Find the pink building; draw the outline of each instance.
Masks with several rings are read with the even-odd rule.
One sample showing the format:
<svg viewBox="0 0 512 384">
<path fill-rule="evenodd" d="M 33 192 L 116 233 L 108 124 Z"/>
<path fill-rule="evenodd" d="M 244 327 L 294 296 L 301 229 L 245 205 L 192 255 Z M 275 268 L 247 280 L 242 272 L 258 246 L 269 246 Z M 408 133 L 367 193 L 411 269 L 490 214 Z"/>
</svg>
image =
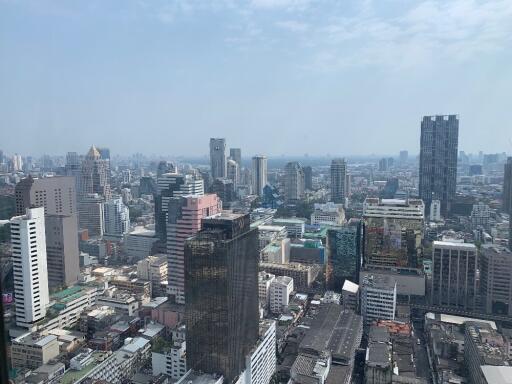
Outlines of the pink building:
<svg viewBox="0 0 512 384">
<path fill-rule="evenodd" d="M 168 286 L 167 290 L 168 294 L 175 296 L 177 303 L 184 304 L 184 243 L 187 238 L 192 236 L 198 232 L 201 228 L 201 220 L 206 217 L 219 213 L 222 209 L 222 205 L 221 201 L 216 194 L 208 194 L 204 195 L 192 195 L 181 197 L 174 197 L 169 200 L 167 223 L 167 243 L 168 265 Z"/>
</svg>

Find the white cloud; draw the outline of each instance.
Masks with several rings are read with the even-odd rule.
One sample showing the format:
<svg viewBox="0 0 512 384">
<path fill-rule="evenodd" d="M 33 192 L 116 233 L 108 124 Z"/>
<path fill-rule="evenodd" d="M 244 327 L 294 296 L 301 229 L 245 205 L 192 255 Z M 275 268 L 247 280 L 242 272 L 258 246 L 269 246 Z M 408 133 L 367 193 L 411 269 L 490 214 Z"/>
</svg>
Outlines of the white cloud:
<svg viewBox="0 0 512 384">
<path fill-rule="evenodd" d="M 282 20 L 284 21 L 280 21 L 276 22 L 276 26 L 282 29 L 292 32 L 304 32 L 308 30 L 310 26 L 306 23 L 301 22 L 294 20 Z"/>
</svg>

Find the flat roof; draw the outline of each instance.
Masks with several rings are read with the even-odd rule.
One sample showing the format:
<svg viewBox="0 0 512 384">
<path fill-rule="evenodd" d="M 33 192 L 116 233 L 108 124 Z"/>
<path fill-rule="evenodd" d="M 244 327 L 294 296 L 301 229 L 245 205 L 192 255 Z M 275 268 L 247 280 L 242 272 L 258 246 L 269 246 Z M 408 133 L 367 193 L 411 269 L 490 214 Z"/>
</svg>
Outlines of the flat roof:
<svg viewBox="0 0 512 384">
<path fill-rule="evenodd" d="M 470 243 L 466 243 L 451 241 L 434 241 L 433 243 L 433 247 L 437 247 L 435 246 L 447 248 L 461 249 L 476 250 L 476 246 L 474 244 Z"/>
<path fill-rule="evenodd" d="M 352 282 L 346 279 L 343 285 L 342 291 L 347 291 L 353 293 L 357 293 L 359 289 L 359 285 Z"/>
<path fill-rule="evenodd" d="M 490 384 L 512 384 L 512 367 L 508 366 L 503 366 L 481 365 L 481 369 L 486 380 Z"/>
<path fill-rule="evenodd" d="M 488 324 L 492 329 L 497 330 L 496 323 L 493 321 L 459 316 L 446 314 L 436 314 L 429 312 L 425 315 L 427 319 L 436 320 L 450 324 L 461 325 L 467 322 L 479 322 Z"/>
</svg>

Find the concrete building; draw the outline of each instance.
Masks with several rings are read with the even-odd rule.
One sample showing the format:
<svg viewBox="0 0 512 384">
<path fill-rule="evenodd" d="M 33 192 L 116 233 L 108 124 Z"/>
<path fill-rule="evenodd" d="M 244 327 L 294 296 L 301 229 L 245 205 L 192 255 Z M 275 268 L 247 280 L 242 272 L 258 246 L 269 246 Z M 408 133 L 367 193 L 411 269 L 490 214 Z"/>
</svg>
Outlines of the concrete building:
<svg viewBox="0 0 512 384">
<path fill-rule="evenodd" d="M 265 309 L 269 308 L 270 298 L 270 289 L 271 283 L 276 279 L 275 275 L 268 273 L 264 271 L 260 271 L 258 277 L 258 288 L 260 308 L 261 307 Z"/>
<path fill-rule="evenodd" d="M 152 297 L 166 296 L 166 287 L 168 283 L 168 263 L 166 255 L 156 255 L 154 256 L 149 256 L 141 260 L 137 264 L 137 276 L 142 279 L 150 281 L 152 288 Z"/>
<path fill-rule="evenodd" d="M 104 220 L 105 224 L 104 229 L 104 236 L 110 236 L 120 238 L 130 231 L 130 224 L 129 211 L 128 207 L 124 204 L 121 197 L 117 197 L 106 201 L 104 205 Z"/>
<path fill-rule="evenodd" d="M 103 306 L 108 306 L 113 308 L 121 314 L 125 315 L 132 316 L 136 315 L 139 307 L 139 303 L 133 295 L 126 292 L 118 291 L 114 290 L 112 291 L 106 292 L 102 295 L 97 297 L 96 304 Z"/>
<path fill-rule="evenodd" d="M 184 197 L 174 197 L 169 199 L 168 209 L 167 232 L 168 275 L 168 294 L 173 295 L 178 303 L 184 303 L 185 298 L 184 283 L 184 245 L 186 239 L 196 234 L 201 228 L 202 219 L 216 214 L 220 212 L 222 205 L 217 195 L 213 194 L 202 195 L 195 195 Z"/>
<path fill-rule="evenodd" d="M 261 320 L 259 326 L 259 338 L 250 354 L 247 355 L 246 359 L 245 370 L 240 379 L 243 380 L 243 384 L 269 384 L 276 370 L 277 363 L 276 348 L 276 323 L 272 320 Z"/>
<path fill-rule="evenodd" d="M 307 290 L 316 279 L 320 271 L 321 267 L 317 265 L 306 265 L 298 263 L 279 264 L 275 263 L 269 263 L 259 262 L 259 270 L 264 271 L 279 276 L 287 276 L 292 278 L 294 282 L 294 287 L 297 291 L 302 289 Z"/>
<path fill-rule="evenodd" d="M 342 300 L 344 309 L 352 310 L 357 313 L 359 309 L 359 296 L 360 294 L 359 289 L 359 285 L 354 283 L 349 280 L 345 279 L 342 289 Z"/>
<path fill-rule="evenodd" d="M 346 175 L 347 169 L 346 163 L 344 159 L 333 159 L 331 163 L 330 169 L 331 183 L 331 200 L 335 203 L 345 204 L 346 192 Z"/>
<path fill-rule="evenodd" d="M 140 226 L 136 226 L 134 230 L 126 235 L 125 238 L 124 250 L 128 260 L 135 261 L 140 260 L 152 254 L 153 246 L 158 239 L 155 234 L 155 230 L 150 229 Z"/>
<path fill-rule="evenodd" d="M 489 206 L 482 202 L 473 205 L 471 216 L 471 221 L 472 229 L 477 229 L 481 227 L 487 230 L 491 229 L 490 228 L 489 223 L 490 225 L 491 210 Z"/>
<path fill-rule="evenodd" d="M 422 200 L 410 200 L 388 199 L 366 198 L 363 207 L 364 231 L 365 246 L 364 263 L 369 264 L 417 268 L 421 265 L 422 257 L 422 241 L 424 234 L 424 205 Z"/>
<path fill-rule="evenodd" d="M 396 281 L 392 277 L 379 275 L 375 276 L 369 272 L 361 274 L 360 282 L 361 294 L 361 312 L 366 326 L 371 325 L 373 321 L 384 320 L 395 320 L 397 297 L 397 292 Z"/>
<path fill-rule="evenodd" d="M 311 225 L 342 225 L 345 221 L 345 211 L 342 204 L 337 204 L 330 202 L 324 204 L 314 203 L 314 210 L 311 216 Z"/>
<path fill-rule="evenodd" d="M 502 198 L 503 202 L 503 211 L 512 214 L 512 157 L 508 157 L 506 163 L 504 167 L 504 175 L 503 194 Z"/>
<path fill-rule="evenodd" d="M 430 210 L 430 221 L 437 222 L 438 222 L 442 221 L 441 210 L 441 201 L 436 199 L 435 199 L 431 201 Z"/>
<path fill-rule="evenodd" d="M 22 368 L 35 369 L 55 358 L 60 354 L 58 338 L 53 335 L 43 336 L 33 333 L 27 333 L 12 340 L 11 353 L 11 361 L 13 368 Z"/>
<path fill-rule="evenodd" d="M 213 179 L 226 177 L 226 156 L 225 152 L 226 148 L 226 143 L 224 138 L 210 138 L 210 162 L 211 174 Z"/>
<path fill-rule="evenodd" d="M 97 194 L 104 199 L 109 199 L 111 194 L 110 185 L 110 160 L 102 157 L 97 148 L 93 145 L 82 161 L 80 175 L 80 181 L 79 200 L 91 194 Z"/>
<path fill-rule="evenodd" d="M 231 180 L 233 184 L 234 187 L 236 188 L 240 180 L 240 170 L 239 165 L 236 161 L 232 159 L 228 159 L 227 162 L 227 179 Z"/>
<path fill-rule="evenodd" d="M 368 346 L 366 350 L 365 363 L 365 384 L 391 384 L 392 382 L 393 371 L 392 352 L 392 345 L 389 333 L 385 327 L 371 326 L 369 330 L 368 342 Z"/>
<path fill-rule="evenodd" d="M 277 276 L 270 284 L 269 294 L 270 311 L 273 313 L 281 313 L 287 309 L 289 303 L 289 299 L 290 295 L 294 289 L 293 282 L 293 278 L 286 276 Z"/>
<path fill-rule="evenodd" d="M 305 179 L 305 189 L 309 191 L 311 191 L 313 190 L 313 186 L 312 167 L 310 166 L 305 166 L 303 167 Z"/>
<path fill-rule="evenodd" d="M 258 225 L 259 245 L 259 249 L 261 250 L 269 244 L 276 240 L 284 239 L 289 235 L 285 226 L 275 225 Z"/>
<path fill-rule="evenodd" d="M 266 245 L 260 252 L 260 260 L 261 262 L 282 264 L 286 264 L 290 262 L 291 248 L 291 243 L 289 238 L 287 238 L 274 240 L 272 243 Z"/>
<path fill-rule="evenodd" d="M 94 236 L 101 237 L 104 233 L 104 199 L 98 194 L 91 194 L 82 196 L 78 205 L 79 215 L 79 228 L 88 230 L 89 236 L 96 237 Z"/>
<path fill-rule="evenodd" d="M 242 167 L 242 163 L 241 150 L 240 148 L 230 148 L 230 158 L 237 162 L 238 166 L 239 164 L 239 169 L 243 168 Z"/>
<path fill-rule="evenodd" d="M 286 164 L 284 171 L 285 171 L 284 180 L 284 197 L 286 202 L 296 202 L 301 200 L 304 198 L 305 188 L 305 183 L 304 174 L 303 170 L 301 166 L 298 162 L 290 162 Z"/>
<path fill-rule="evenodd" d="M 16 316 L 16 323 L 19 327 L 31 329 L 41 320 L 45 317 L 49 301 L 45 228 L 44 208 L 28 208 L 25 215 L 13 217 L 10 221 L 12 250 L 13 270 Z"/>
<path fill-rule="evenodd" d="M 453 307 L 469 311 L 475 309 L 477 296 L 476 285 L 476 278 L 478 262 L 478 258 L 477 249 L 474 244 L 451 241 L 433 241 L 431 304 L 446 307 Z"/>
<path fill-rule="evenodd" d="M 257 155 L 252 158 L 252 183 L 253 193 L 261 197 L 263 193 L 263 188 L 267 185 L 267 158 L 261 155 Z"/>
<path fill-rule="evenodd" d="M 419 195 L 429 209 L 432 200 L 436 199 L 441 201 L 441 212 L 444 215 L 451 210 L 451 205 L 455 197 L 456 187 L 458 144 L 459 122 L 458 116 L 454 115 L 444 116 L 424 116 L 421 125 L 419 189 Z"/>
<path fill-rule="evenodd" d="M 296 238 L 302 238 L 304 234 L 305 230 L 305 219 L 299 218 L 274 218 L 272 221 L 273 225 L 278 226 L 282 226 L 286 227 L 287 234 L 291 238 L 295 237 Z"/>
<path fill-rule="evenodd" d="M 494 244 L 483 244 L 480 249 L 479 259 L 480 271 L 480 288 L 482 300 L 486 313 L 512 316 L 512 252 L 507 248 Z"/>
<path fill-rule="evenodd" d="M 167 345 L 161 348 L 157 347 L 152 349 L 152 370 L 153 376 L 164 374 L 175 380 L 179 380 L 187 373 L 186 362 L 186 342 L 182 339 L 175 339 L 171 345 Z"/>
</svg>

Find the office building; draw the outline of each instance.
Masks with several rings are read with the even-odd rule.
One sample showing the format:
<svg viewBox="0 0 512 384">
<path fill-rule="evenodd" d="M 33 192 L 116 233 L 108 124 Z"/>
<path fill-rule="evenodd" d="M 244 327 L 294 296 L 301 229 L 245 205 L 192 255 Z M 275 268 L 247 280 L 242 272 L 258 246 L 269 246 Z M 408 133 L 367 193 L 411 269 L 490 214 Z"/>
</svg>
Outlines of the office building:
<svg viewBox="0 0 512 384">
<path fill-rule="evenodd" d="M 478 203 L 473 205 L 471 216 L 471 225 L 473 230 L 477 229 L 482 228 L 489 231 L 490 227 L 491 210 L 488 205 L 482 202 Z"/>
<path fill-rule="evenodd" d="M 419 189 L 419 196 L 425 203 L 428 209 L 432 200 L 436 199 L 441 201 L 441 212 L 444 215 L 451 210 L 451 205 L 455 197 L 456 187 L 459 122 L 458 116 L 454 115 L 444 116 L 424 116 L 421 125 Z"/>
<path fill-rule="evenodd" d="M 267 185 L 267 158 L 261 155 L 257 155 L 252 158 L 252 183 L 253 193 L 261 197 L 263 193 L 263 188 Z"/>
<path fill-rule="evenodd" d="M 93 145 L 82 162 L 80 174 L 81 179 L 80 182 L 79 199 L 86 197 L 90 194 L 97 194 L 105 199 L 109 199 L 111 194 L 110 185 L 110 163 L 109 159 L 103 158 L 98 149 Z"/>
<path fill-rule="evenodd" d="M 196 234 L 201 228 L 202 219 L 216 214 L 220 212 L 222 204 L 219 198 L 214 194 L 207 194 L 202 196 L 194 195 L 183 197 L 176 197 L 170 198 L 168 206 L 169 207 L 167 225 L 167 244 L 168 266 L 168 294 L 174 296 L 177 303 L 183 304 L 185 299 L 185 273 L 184 246 L 186 239 Z"/>
<path fill-rule="evenodd" d="M 305 189 L 311 191 L 313 190 L 312 167 L 310 166 L 305 166 L 303 167 L 305 182 Z"/>
<path fill-rule="evenodd" d="M 324 204 L 318 203 L 314 203 L 314 210 L 310 217 L 311 225 L 342 225 L 345 221 L 345 211 L 342 204 L 337 204 L 330 202 Z"/>
<path fill-rule="evenodd" d="M 269 384 L 276 370 L 277 365 L 276 346 L 276 323 L 272 320 L 261 320 L 259 326 L 259 339 L 251 352 L 246 358 L 246 367 L 243 375 L 240 379 L 246 384 Z"/>
<path fill-rule="evenodd" d="M 284 186 L 284 197 L 286 202 L 296 202 L 301 200 L 304 198 L 305 188 L 304 172 L 301 166 L 298 162 L 290 162 L 285 165 Z"/>
<path fill-rule="evenodd" d="M 45 317 L 49 300 L 45 230 L 44 208 L 28 208 L 25 215 L 12 218 L 10 222 L 12 250 L 16 325 L 23 328 L 32 329 L 36 323 Z"/>
<path fill-rule="evenodd" d="M 264 271 L 260 271 L 258 277 L 258 283 L 259 303 L 261 308 L 267 309 L 269 305 L 270 299 L 270 287 L 271 283 L 275 280 L 276 276 L 270 273 Z"/>
<path fill-rule="evenodd" d="M 480 290 L 483 305 L 486 313 L 491 314 L 496 314 L 508 316 L 512 316 L 512 252 L 507 248 L 494 244 L 483 244 L 480 249 L 479 259 L 480 269 Z"/>
<path fill-rule="evenodd" d="M 225 152 L 226 148 L 226 143 L 224 138 L 210 138 L 210 160 L 211 174 L 213 179 L 226 177 L 226 156 Z"/>
<path fill-rule="evenodd" d="M 116 197 L 106 201 L 104 205 L 104 235 L 108 236 L 121 238 L 130 231 L 130 222 L 129 211 L 128 207 L 124 204 L 121 197 Z"/>
<path fill-rule="evenodd" d="M 153 248 L 158 239 L 156 236 L 155 230 L 149 229 L 142 226 L 136 226 L 134 230 L 129 233 L 125 236 L 124 250 L 128 260 L 133 261 L 140 260 L 148 256 L 153 254 Z"/>
<path fill-rule="evenodd" d="M 281 226 L 279 227 L 285 226 L 287 233 L 290 238 L 300 238 L 304 235 L 305 229 L 305 219 L 297 218 L 274 218 L 272 221 L 273 226 Z"/>
<path fill-rule="evenodd" d="M 360 281 L 361 297 L 361 312 L 366 326 L 371 325 L 373 321 L 384 320 L 395 320 L 397 297 L 397 284 L 395 279 L 390 276 L 382 275 L 373 275 L 371 272 L 361 273 Z"/>
<path fill-rule="evenodd" d="M 331 200 L 335 203 L 345 204 L 346 192 L 346 163 L 344 159 L 332 159 L 330 168 L 331 184 Z"/>
<path fill-rule="evenodd" d="M 439 200 L 435 199 L 431 201 L 430 210 L 430 221 L 434 222 L 438 222 L 442 221 L 441 210 L 441 201 Z"/>
<path fill-rule="evenodd" d="M 79 251 L 77 235 L 78 231 L 78 225 L 76 215 L 69 216 L 45 214 L 45 230 L 48 279 L 49 287 L 54 288 L 68 286 L 72 285 L 77 282 L 80 273 L 79 266 Z"/>
<path fill-rule="evenodd" d="M 271 281 L 269 289 L 269 301 L 270 311 L 276 314 L 281 313 L 287 309 L 289 302 L 289 298 L 291 294 L 294 289 L 293 280 L 291 277 L 285 276 L 277 276 Z"/>
<path fill-rule="evenodd" d="M 231 159 L 227 159 L 227 179 L 231 180 L 235 189 L 238 184 L 240 180 L 240 169 L 238 164 L 235 160 Z"/>
<path fill-rule="evenodd" d="M 241 148 L 230 148 L 230 158 L 237 162 L 238 165 L 240 170 L 242 169 Z"/>
<path fill-rule="evenodd" d="M 446 307 L 452 307 L 469 311 L 474 310 L 476 305 L 477 293 L 476 289 L 477 285 L 476 277 L 477 273 L 478 259 L 477 249 L 474 244 L 452 241 L 433 241 L 431 304 Z"/>
<path fill-rule="evenodd" d="M 506 163 L 504 167 L 504 174 L 503 195 L 502 199 L 503 201 L 503 211 L 508 212 L 506 213 L 512 214 L 512 157 L 508 157 Z"/>
<path fill-rule="evenodd" d="M 101 237 L 104 233 L 104 225 L 105 221 L 104 214 L 104 198 L 97 194 L 88 194 L 90 195 L 83 196 L 79 202 L 78 206 L 79 216 L 79 229 L 87 229 L 90 237 Z"/>
<path fill-rule="evenodd" d="M 203 229 L 185 243 L 185 304 L 187 355 L 187 364 L 190 369 L 199 370 L 204 372 L 222 374 L 229 383 L 241 374 L 245 368 L 245 358 L 251 351 L 258 339 L 258 322 L 259 318 L 258 299 L 258 238 L 257 229 L 251 229 L 249 215 L 235 214 L 225 212 L 203 220 Z"/>
<path fill-rule="evenodd" d="M 364 233 L 364 263 L 369 264 L 418 268 L 421 264 L 422 254 L 422 241 L 424 234 L 424 205 L 422 200 L 409 199 L 409 200 L 388 199 L 366 198 L 363 207 Z"/>
<path fill-rule="evenodd" d="M 327 280 L 329 287 L 337 292 L 341 291 L 345 280 L 349 280 L 356 283 L 359 281 L 359 273 L 362 260 L 361 254 L 362 230 L 362 222 L 353 220 L 347 225 L 340 228 L 332 228 L 327 231 L 327 236 L 326 243 L 328 267 Z"/>
</svg>

